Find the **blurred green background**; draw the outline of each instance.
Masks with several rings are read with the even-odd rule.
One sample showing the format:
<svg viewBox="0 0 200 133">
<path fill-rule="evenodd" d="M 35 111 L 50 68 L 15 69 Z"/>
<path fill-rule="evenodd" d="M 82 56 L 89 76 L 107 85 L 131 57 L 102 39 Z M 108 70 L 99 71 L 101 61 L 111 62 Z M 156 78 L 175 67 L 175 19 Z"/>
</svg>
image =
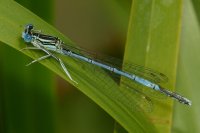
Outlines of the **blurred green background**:
<svg viewBox="0 0 200 133">
<path fill-rule="evenodd" d="M 111 117 L 97 105 L 86 96 L 61 78 L 57 76 L 40 64 L 37 63 L 29 67 L 24 66 L 31 61 L 31 59 L 11 48 L 5 45 L 0 45 L 1 63 L 1 77 L 1 87 L 0 92 L 1 104 L 0 131 L 3 133 L 64 133 L 68 132 L 71 133 L 108 133 L 113 132 L 114 126 L 114 119 Z M 108 1 L 99 1 L 87 0 L 83 1 L 63 0 L 42 0 L 44 1 L 36 0 L 15 0 L 48 22 L 56 27 L 63 33 L 67 35 L 78 44 L 87 47 L 106 49 L 113 52 L 112 54 L 117 55 L 122 52 L 121 48 L 125 41 L 125 37 L 120 31 L 126 32 L 125 29 L 116 28 L 118 23 L 113 25 L 115 15 L 111 19 L 108 13 L 112 14 L 109 8 L 104 6 Z M 113 45 L 117 47 L 116 52 L 112 49 Z M 128 20 L 128 14 L 126 20 L 125 26 L 127 26 Z M 124 3 L 131 6 L 130 1 Z M 129 11 L 130 7 L 126 10 Z M 101 45 L 105 45 L 102 48 Z"/>
<path fill-rule="evenodd" d="M 0 46 L 0 132 L 5 133 L 77 133 L 109 133 L 113 132 L 117 125 L 114 119 L 85 95 L 61 78 L 50 71 L 39 63 L 26 67 L 25 65 L 31 61 L 31 59 L 6 45 L 2 44 Z M 15 0 L 20 4 L 27 8 L 46 21 L 51 24 L 81 47 L 95 51 L 99 51 L 119 58 L 123 58 L 126 41 L 132 2 L 131 0 L 86 0 L 82 1 L 78 0 L 28 0 Z M 200 3 L 198 0 L 188 1 L 180 1 L 183 8 L 182 22 L 180 41 L 177 70 L 176 83 L 176 90 L 190 97 L 194 104 L 191 108 L 185 107 L 176 102 L 173 108 L 172 121 L 169 125 L 170 130 L 162 132 L 187 132 L 195 133 L 200 132 L 199 120 L 200 120 L 198 113 L 200 109 L 198 105 L 199 86 L 197 81 L 200 77 L 200 71 L 197 69 L 200 68 L 200 55 L 199 57 L 200 43 L 200 10 L 199 12 Z M 114 132 L 126 132 L 122 129 Z M 191 90 L 182 91 L 183 87 Z"/>
</svg>

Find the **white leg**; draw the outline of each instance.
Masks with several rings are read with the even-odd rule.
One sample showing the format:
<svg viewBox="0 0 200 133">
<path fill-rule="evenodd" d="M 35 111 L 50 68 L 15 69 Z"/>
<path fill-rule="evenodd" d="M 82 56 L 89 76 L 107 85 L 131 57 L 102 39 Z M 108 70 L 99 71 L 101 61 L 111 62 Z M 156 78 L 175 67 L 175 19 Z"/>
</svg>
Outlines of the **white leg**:
<svg viewBox="0 0 200 133">
<path fill-rule="evenodd" d="M 40 49 L 42 50 L 49 55 L 51 55 L 51 57 L 52 57 L 59 62 L 62 68 L 66 74 L 69 78 L 71 80 L 75 83 L 78 84 L 75 80 L 73 80 L 69 72 L 65 66 L 63 62 L 60 58 L 58 58 L 47 50 L 43 48 Z"/>
<path fill-rule="evenodd" d="M 45 59 L 49 57 L 51 57 L 51 55 L 47 55 L 43 56 L 35 60 L 34 60 L 25 66 L 28 66 L 34 63 Z"/>
<path fill-rule="evenodd" d="M 49 57 L 52 57 L 59 62 L 62 68 L 66 74 L 69 78 L 71 80 L 75 83 L 78 84 L 75 80 L 73 80 L 70 74 L 65 66 L 63 62 L 60 58 L 58 58 L 50 52 L 47 50 L 41 47 L 40 48 L 36 47 L 28 47 L 21 50 L 31 49 L 32 50 L 36 50 L 35 49 L 44 51 L 47 55 L 41 57 L 35 60 L 34 60 L 25 66 L 28 66 L 36 62 L 40 61 Z"/>
<path fill-rule="evenodd" d="M 66 74 L 69 78 L 71 80 L 75 83 L 78 84 L 75 80 L 73 80 L 70 74 L 66 68 L 63 62 L 59 57 L 58 59 L 59 61 L 61 66 Z"/>
<path fill-rule="evenodd" d="M 23 48 L 19 51 L 30 50 L 41 50 L 41 48 L 33 47 L 25 47 L 27 48 Z"/>
</svg>

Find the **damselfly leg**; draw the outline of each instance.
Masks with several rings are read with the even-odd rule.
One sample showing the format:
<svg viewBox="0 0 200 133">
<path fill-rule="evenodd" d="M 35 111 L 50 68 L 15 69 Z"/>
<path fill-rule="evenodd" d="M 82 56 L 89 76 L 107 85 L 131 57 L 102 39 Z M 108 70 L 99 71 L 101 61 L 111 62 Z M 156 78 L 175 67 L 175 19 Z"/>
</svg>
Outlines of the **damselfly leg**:
<svg viewBox="0 0 200 133">
<path fill-rule="evenodd" d="M 32 64 L 36 62 L 38 62 L 45 59 L 49 57 L 51 57 L 51 55 L 47 55 L 43 56 L 39 58 L 32 61 L 25 66 L 30 66 Z"/>
<path fill-rule="evenodd" d="M 41 57 L 32 61 L 25 66 L 30 66 L 32 64 L 48 58 L 51 57 L 52 57 L 57 61 L 59 62 L 62 68 L 66 74 L 69 78 L 71 80 L 75 83 L 78 84 L 75 80 L 74 81 L 66 67 L 61 59 L 57 57 L 53 54 L 44 48 L 40 47 L 39 48 L 37 47 L 28 47 L 24 48 L 20 51 L 27 50 L 40 50 L 44 51 L 47 55 Z"/>
</svg>

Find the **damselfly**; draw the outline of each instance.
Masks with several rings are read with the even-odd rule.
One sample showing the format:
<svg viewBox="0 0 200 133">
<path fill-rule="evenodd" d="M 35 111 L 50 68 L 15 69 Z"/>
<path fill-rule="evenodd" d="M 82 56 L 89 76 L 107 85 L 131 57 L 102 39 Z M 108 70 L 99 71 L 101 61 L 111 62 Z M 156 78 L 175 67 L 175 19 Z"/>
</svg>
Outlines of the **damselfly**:
<svg viewBox="0 0 200 133">
<path fill-rule="evenodd" d="M 57 37 L 52 36 L 43 34 L 38 31 L 39 30 L 34 30 L 34 26 L 31 24 L 25 25 L 25 29 L 22 33 L 22 37 L 26 43 L 32 43 L 33 47 L 28 47 L 23 49 L 33 49 L 31 50 L 38 49 L 43 51 L 47 54 L 35 60 L 34 60 L 30 63 L 28 65 L 32 64 L 32 63 L 40 61 L 50 57 L 52 57 L 59 62 L 62 68 L 66 74 L 69 78 L 71 80 L 76 83 L 65 66 L 62 60 L 54 55 L 51 51 L 77 59 L 99 67 L 112 72 L 123 77 L 125 77 L 146 87 L 155 91 L 157 91 L 168 96 L 173 98 L 177 100 L 181 103 L 188 105 L 192 105 L 192 102 L 186 98 L 174 92 L 172 92 L 160 86 L 156 81 L 161 79 L 162 81 L 162 77 L 166 77 L 163 74 L 159 73 L 154 73 L 152 70 L 148 69 L 143 69 L 143 71 L 139 71 L 139 69 L 135 70 L 136 71 L 131 72 L 127 70 L 122 70 L 114 66 L 115 65 L 108 64 L 101 60 L 85 56 L 85 55 L 76 52 L 77 49 L 80 50 L 82 49 L 75 48 L 71 46 L 67 45 L 61 40 Z M 155 79 L 151 79 L 145 77 L 150 75 L 154 75 Z M 130 63 L 129 66 L 131 67 Z M 145 72 L 145 74 L 142 73 Z M 132 67 L 135 68 L 137 67 Z"/>
</svg>

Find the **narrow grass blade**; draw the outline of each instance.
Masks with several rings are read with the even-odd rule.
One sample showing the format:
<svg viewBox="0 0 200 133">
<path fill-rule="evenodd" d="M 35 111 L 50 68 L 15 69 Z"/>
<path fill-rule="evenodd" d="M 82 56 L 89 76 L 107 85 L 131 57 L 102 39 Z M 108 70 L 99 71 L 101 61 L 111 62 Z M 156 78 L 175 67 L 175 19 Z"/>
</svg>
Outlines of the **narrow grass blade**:
<svg viewBox="0 0 200 133">
<path fill-rule="evenodd" d="M 130 19 L 127 39 L 127 43 L 126 47 L 124 60 L 128 60 L 131 62 L 145 66 L 161 72 L 169 77 L 169 83 L 162 85 L 167 89 L 174 90 L 176 75 L 176 69 L 177 61 L 179 46 L 179 40 L 181 23 L 182 9 L 182 0 L 176 1 L 157 1 L 153 0 L 149 1 L 134 0 L 132 4 L 132 10 Z M 152 113 L 147 114 L 152 124 L 154 124 L 158 131 L 167 133 L 170 132 L 172 123 L 172 100 L 161 100 L 152 99 L 154 104 L 154 109 Z"/>
<path fill-rule="evenodd" d="M 172 132 L 181 133 L 187 133 L 191 132 L 194 133 L 198 133 L 200 132 L 199 121 L 200 123 L 199 111 L 200 113 L 199 99 L 200 89 L 199 91 L 200 85 L 199 86 L 200 72 L 199 70 L 200 66 L 200 55 L 199 57 L 200 43 L 200 16 L 196 14 L 200 14 L 199 8 L 195 8 L 200 6 L 196 2 L 196 5 L 192 5 L 193 1 L 184 0 L 183 24 L 182 28 L 181 37 L 181 42 L 179 58 L 178 67 L 177 83 L 176 85 L 178 90 L 182 93 L 186 94 L 192 100 L 192 104 L 191 108 L 187 108 L 178 104 L 175 104 L 174 112 L 173 117 L 174 115 L 173 121 Z"/>
</svg>

